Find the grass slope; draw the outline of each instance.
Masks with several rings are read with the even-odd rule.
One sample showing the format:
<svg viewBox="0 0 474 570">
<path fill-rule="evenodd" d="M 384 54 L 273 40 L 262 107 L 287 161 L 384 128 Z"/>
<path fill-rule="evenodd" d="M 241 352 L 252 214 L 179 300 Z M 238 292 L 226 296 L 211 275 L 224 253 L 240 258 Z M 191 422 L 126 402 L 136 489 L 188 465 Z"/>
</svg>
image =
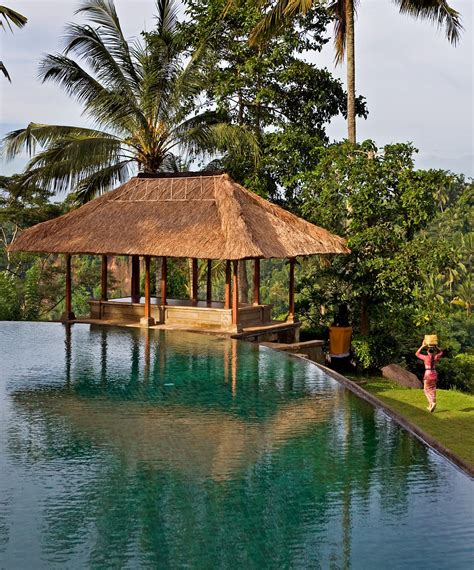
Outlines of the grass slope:
<svg viewBox="0 0 474 570">
<path fill-rule="evenodd" d="M 474 467 L 474 396 L 454 390 L 437 390 L 437 407 L 434 413 L 430 414 L 426 409 L 427 403 L 423 390 L 403 388 L 390 381 L 376 378 L 372 378 L 362 381 L 359 377 L 358 382 L 364 389 L 378 397 L 387 405 L 410 421 Z"/>
</svg>

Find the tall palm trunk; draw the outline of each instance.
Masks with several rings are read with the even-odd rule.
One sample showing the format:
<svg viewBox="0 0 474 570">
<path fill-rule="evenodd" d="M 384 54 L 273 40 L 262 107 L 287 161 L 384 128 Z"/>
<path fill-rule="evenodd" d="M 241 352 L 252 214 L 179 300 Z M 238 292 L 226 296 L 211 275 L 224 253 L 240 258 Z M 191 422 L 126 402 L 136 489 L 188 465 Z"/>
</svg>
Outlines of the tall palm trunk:
<svg viewBox="0 0 474 570">
<path fill-rule="evenodd" d="M 355 43 L 354 14 L 355 10 L 354 5 L 354 0 L 345 0 L 346 22 L 346 55 L 347 77 L 347 112 L 348 140 L 353 143 L 356 144 L 356 122 L 355 99 Z"/>
</svg>

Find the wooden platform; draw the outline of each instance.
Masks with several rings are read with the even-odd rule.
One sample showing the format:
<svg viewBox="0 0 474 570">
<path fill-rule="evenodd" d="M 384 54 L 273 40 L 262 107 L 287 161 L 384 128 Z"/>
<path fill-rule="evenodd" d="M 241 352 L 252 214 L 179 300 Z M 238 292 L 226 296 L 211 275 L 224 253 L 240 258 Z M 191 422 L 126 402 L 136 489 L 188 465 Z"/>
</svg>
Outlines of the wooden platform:
<svg viewBox="0 0 474 570">
<path fill-rule="evenodd" d="M 208 302 L 200 301 L 194 303 L 190 300 L 170 299 L 165 306 L 160 305 L 160 298 L 153 298 L 151 319 L 144 319 L 144 302 L 132 303 L 131 298 L 120 298 L 106 301 L 90 300 L 91 314 L 89 318 L 75 318 L 73 313 L 63 314 L 62 322 L 70 324 L 77 323 L 138 328 L 144 327 L 156 330 L 176 330 L 214 334 L 256 342 L 274 342 L 287 343 L 298 342 L 300 322 L 271 320 L 272 305 L 262 305 L 239 304 L 238 313 L 238 324 L 232 323 L 232 310 L 224 308 L 224 303 L 217 301 Z"/>
<path fill-rule="evenodd" d="M 194 303 L 189 299 L 168 299 L 166 306 L 160 305 L 160 298 L 153 298 L 151 306 L 151 316 L 155 321 L 150 323 L 149 328 L 158 329 L 180 330 L 221 334 L 253 341 L 293 342 L 298 339 L 300 323 L 277 321 L 271 319 L 272 306 L 263 304 L 255 305 L 243 303 L 239 304 L 237 327 L 232 321 L 232 309 L 224 309 L 224 303 L 215 300 L 210 303 L 201 301 Z M 144 298 L 134 304 L 129 297 L 102 301 L 90 300 L 91 313 L 90 318 L 69 321 L 114 326 L 141 327 L 140 319 L 144 316 Z"/>
<path fill-rule="evenodd" d="M 188 330 L 201 330 L 231 333 L 238 333 L 246 328 L 271 324 L 271 305 L 253 305 L 243 303 L 239 304 L 237 324 L 232 322 L 232 310 L 224 308 L 224 303 L 217 301 L 208 302 L 202 301 L 193 302 L 189 299 L 168 299 L 166 305 L 161 304 L 160 298 L 152 298 L 150 315 L 157 325 L 167 325 Z M 117 324 L 140 323 L 140 319 L 144 317 L 145 311 L 145 306 L 143 297 L 139 302 L 132 302 L 130 298 L 121 298 L 105 301 L 93 300 L 89 302 L 91 311 L 90 316 L 92 320 L 107 322 L 112 321 Z"/>
</svg>

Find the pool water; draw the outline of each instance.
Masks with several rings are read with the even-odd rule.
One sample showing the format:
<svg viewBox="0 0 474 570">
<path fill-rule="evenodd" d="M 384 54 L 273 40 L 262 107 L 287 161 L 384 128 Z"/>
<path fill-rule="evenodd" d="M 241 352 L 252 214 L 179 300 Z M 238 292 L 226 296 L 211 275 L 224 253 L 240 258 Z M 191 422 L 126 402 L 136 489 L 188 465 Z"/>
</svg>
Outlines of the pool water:
<svg viewBox="0 0 474 570">
<path fill-rule="evenodd" d="M 474 482 L 366 402 L 354 396 L 312 364 L 254 345 L 213 336 L 170 331 L 153 331 L 44 323 L 0 323 L 0 569 L 74 568 L 152 568 L 247 569 L 258 568 L 465 569 L 473 567 L 474 521 Z"/>
</svg>

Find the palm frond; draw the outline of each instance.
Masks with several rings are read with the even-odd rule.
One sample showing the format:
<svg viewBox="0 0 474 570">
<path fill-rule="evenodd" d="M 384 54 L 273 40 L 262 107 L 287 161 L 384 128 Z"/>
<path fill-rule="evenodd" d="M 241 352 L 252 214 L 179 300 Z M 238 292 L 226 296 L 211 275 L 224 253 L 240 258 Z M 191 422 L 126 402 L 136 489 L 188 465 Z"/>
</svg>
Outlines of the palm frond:
<svg viewBox="0 0 474 570">
<path fill-rule="evenodd" d="M 234 156 L 239 157 L 249 156 L 253 158 L 254 162 L 258 163 L 260 155 L 258 140 L 253 132 L 246 125 L 233 125 L 226 123 L 219 123 L 211 124 L 202 122 L 196 117 L 194 126 L 190 126 L 190 122 L 184 123 L 183 128 L 179 134 L 179 146 L 185 149 L 189 152 L 195 155 L 208 155 L 216 151 L 224 153 L 231 152 Z"/>
<path fill-rule="evenodd" d="M 160 172 L 172 172 L 176 173 L 181 172 L 186 172 L 190 170 L 190 165 L 191 161 L 187 159 L 172 153 L 167 153 L 164 158 L 162 164 L 160 168 Z"/>
<path fill-rule="evenodd" d="M 213 60 L 213 55 L 208 45 L 203 42 L 195 51 L 186 65 L 180 72 L 175 79 L 172 85 L 169 104 L 174 111 L 179 110 L 176 116 L 176 122 L 181 122 L 189 112 L 189 103 L 193 104 L 196 99 L 202 92 L 205 89 L 209 68 Z"/>
<path fill-rule="evenodd" d="M 334 20 L 334 35 L 335 57 L 335 65 L 342 64 L 345 56 L 347 27 L 347 10 L 353 10 L 355 18 L 360 0 L 335 0 L 329 5 L 328 9 Z"/>
<path fill-rule="evenodd" d="M 80 183 L 103 169 L 119 163 L 117 161 L 112 164 L 95 160 L 93 165 L 91 162 L 79 169 L 73 160 L 59 162 L 54 159 L 59 154 L 57 148 L 52 148 L 41 153 L 35 158 L 39 166 L 35 167 L 30 163 L 24 173 L 22 173 L 23 186 L 26 190 L 33 185 L 44 188 L 54 193 L 67 193 L 74 192 Z"/>
<path fill-rule="evenodd" d="M 97 131 L 67 127 L 46 127 L 38 130 L 39 136 L 34 138 L 42 141 L 47 147 L 31 159 L 22 175 L 22 186 L 26 189 L 34 186 L 38 186 L 54 192 L 63 192 L 73 190 L 77 184 L 101 170 L 119 162 L 133 160 L 133 156 L 128 155 L 120 140 L 113 136 Z M 22 133 L 23 141 L 29 135 Z M 58 133 L 64 133 L 60 137 Z"/>
<path fill-rule="evenodd" d="M 108 89 L 73 60 L 60 54 L 45 56 L 40 63 L 40 77 L 43 82 L 52 81 L 63 87 L 67 94 L 84 104 L 85 110 L 98 124 L 110 126 L 118 130 L 121 128 L 126 130 L 129 128 L 128 123 L 131 117 L 134 121 L 141 120 L 144 125 L 146 122 L 135 105 L 133 100 L 120 90 L 116 89 Z"/>
<path fill-rule="evenodd" d="M 179 4 L 174 0 L 156 0 L 157 16 L 157 24 L 156 29 L 159 35 L 163 38 L 169 37 L 174 38 L 177 31 L 178 16 L 179 10 Z"/>
<path fill-rule="evenodd" d="M 125 38 L 120 23 L 113 0 L 84 0 L 81 7 L 76 12 L 76 14 L 84 14 L 90 21 L 99 26 L 101 35 L 104 39 L 104 43 L 114 58 L 122 67 L 126 76 L 130 82 L 138 91 L 139 87 L 139 80 L 132 57 L 129 44 Z"/>
<path fill-rule="evenodd" d="M 277 0 L 274 6 L 267 12 L 264 15 L 252 31 L 249 38 L 250 45 L 254 46 L 261 43 L 273 35 L 279 32 L 288 20 L 286 11 L 291 0 Z"/>
<path fill-rule="evenodd" d="M 122 142 L 118 139 L 107 136 L 107 134 L 98 133 L 96 136 L 65 136 L 49 144 L 47 148 L 33 157 L 27 165 L 26 171 L 37 168 L 43 168 L 47 167 L 49 163 L 60 162 L 67 163 L 72 172 L 80 174 L 85 169 L 95 167 L 118 160 L 125 152 L 122 148 Z"/>
<path fill-rule="evenodd" d="M 83 204 L 111 189 L 118 184 L 122 184 L 129 178 L 130 174 L 131 160 L 125 160 L 105 167 L 82 179 L 77 185 L 75 189 L 76 197 L 75 201 L 79 204 Z"/>
<path fill-rule="evenodd" d="M 12 9 L 2 5 L 0 7 L 0 27 L 5 27 L 6 23 L 11 31 L 12 29 L 12 24 L 17 27 L 20 28 L 24 27 L 27 22 L 28 21 L 26 17 Z"/>
<path fill-rule="evenodd" d="M 135 94 L 123 72 L 121 65 L 116 61 L 108 49 L 98 31 L 89 26 L 70 24 L 67 29 L 66 44 L 64 55 L 75 54 L 86 62 L 93 71 L 96 78 L 99 82 L 107 88 L 113 88 L 122 90 L 126 93 L 128 97 L 134 98 Z"/>
<path fill-rule="evenodd" d="M 313 0 L 288 0 L 288 4 L 285 10 L 285 16 L 292 17 L 299 13 L 303 15 L 307 13 L 316 2 Z"/>
<path fill-rule="evenodd" d="M 279 32 L 284 26 L 298 15 L 304 15 L 316 4 L 320 4 L 324 5 L 328 2 L 325 0 L 277 0 L 264 15 L 252 31 L 250 35 L 249 42 L 252 47 L 263 42 Z M 268 3 L 259 2 L 264 8 Z"/>
<path fill-rule="evenodd" d="M 345 53 L 346 43 L 346 30 L 347 26 L 346 15 L 346 0 L 336 0 L 330 7 L 330 11 L 334 19 L 334 35 L 335 57 L 335 63 L 340 64 L 343 62 Z"/>
<path fill-rule="evenodd" d="M 11 84 L 11 79 L 7 69 L 6 68 L 2 61 L 0 61 L 0 70 L 6 78 Z"/>
<path fill-rule="evenodd" d="M 3 139 L 1 145 L 1 154 L 8 160 L 13 158 L 25 150 L 30 156 L 35 153 L 37 146 L 46 147 L 50 144 L 70 138 L 74 138 L 79 139 L 88 137 L 93 138 L 101 137 L 109 139 L 113 141 L 120 141 L 115 136 L 104 132 L 92 129 L 70 126 L 63 126 L 31 123 L 25 128 L 9 132 Z"/>
<path fill-rule="evenodd" d="M 438 28 L 445 28 L 447 38 L 452 44 L 456 45 L 460 38 L 463 27 L 461 23 L 461 16 L 459 12 L 450 6 L 446 0 L 391 0 L 399 6 L 400 13 L 409 15 L 417 19 L 426 19 L 431 22 L 437 24 Z"/>
</svg>

